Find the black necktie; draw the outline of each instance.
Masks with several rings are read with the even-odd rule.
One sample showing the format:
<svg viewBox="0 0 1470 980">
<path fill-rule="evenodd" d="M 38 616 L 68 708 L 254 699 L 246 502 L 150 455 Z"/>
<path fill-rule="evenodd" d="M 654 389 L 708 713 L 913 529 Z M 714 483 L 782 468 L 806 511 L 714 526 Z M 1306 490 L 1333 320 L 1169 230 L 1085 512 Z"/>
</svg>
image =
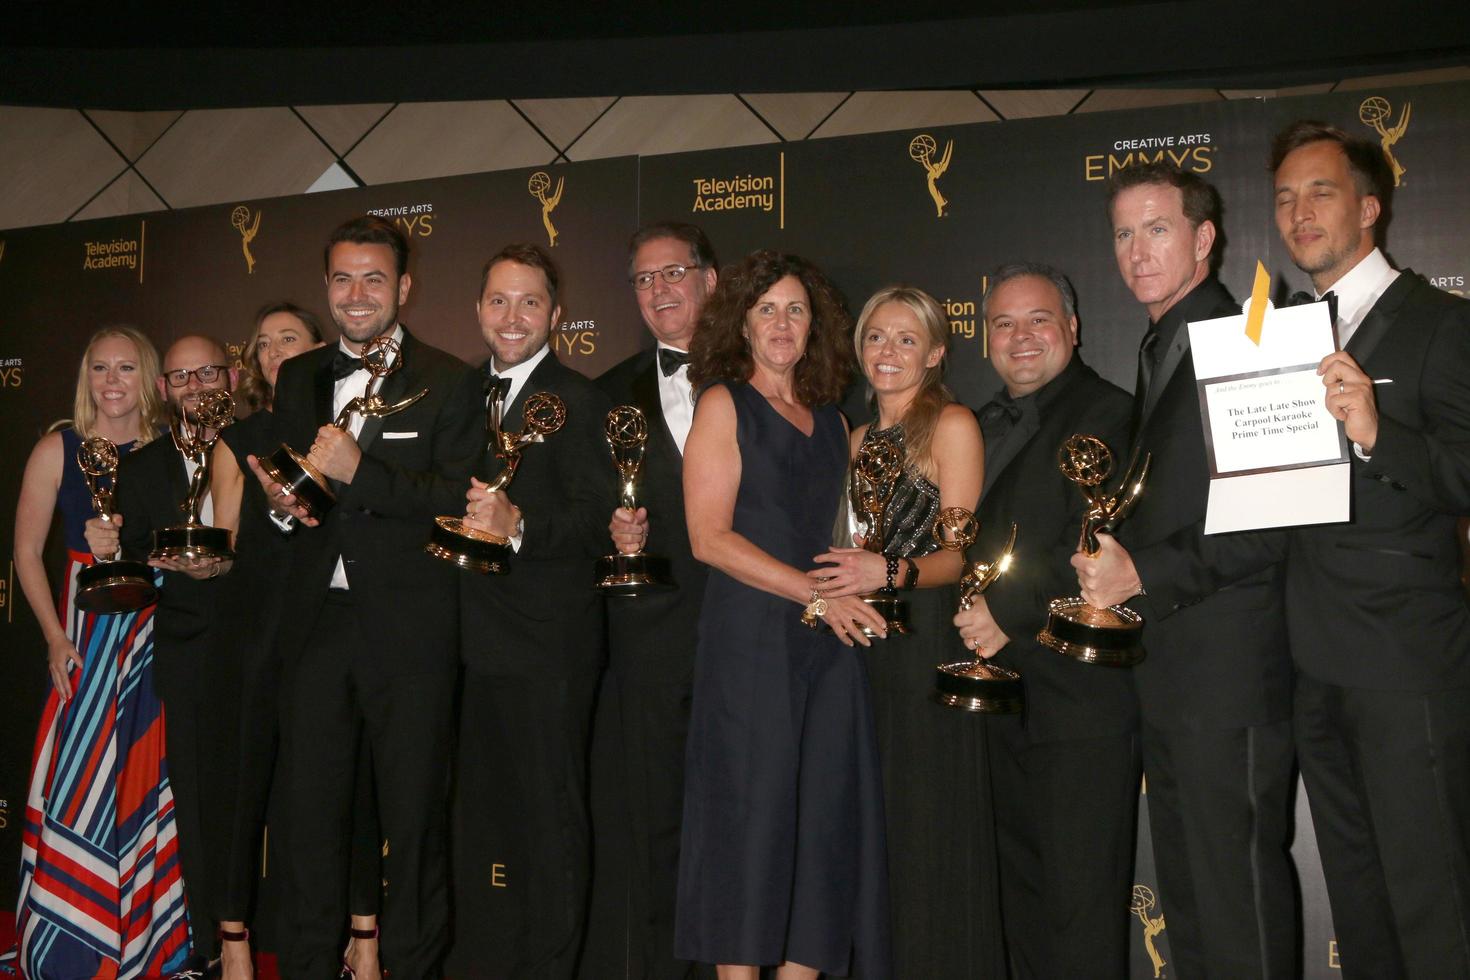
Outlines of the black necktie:
<svg viewBox="0 0 1470 980">
<path fill-rule="evenodd" d="M 348 377 L 357 371 L 363 368 L 362 358 L 351 356 L 339 347 L 334 356 L 331 363 L 332 372 L 334 380 L 341 380 Z"/>
<path fill-rule="evenodd" d="M 671 376 L 682 366 L 688 363 L 690 355 L 686 352 L 679 351 L 661 346 L 658 350 L 658 361 L 661 372 L 665 377 Z"/>
<path fill-rule="evenodd" d="M 1135 396 L 1140 400 L 1146 398 L 1156 365 L 1155 351 L 1159 342 L 1160 336 L 1157 326 L 1151 323 L 1140 345 L 1138 359 L 1137 382 Z"/>
</svg>

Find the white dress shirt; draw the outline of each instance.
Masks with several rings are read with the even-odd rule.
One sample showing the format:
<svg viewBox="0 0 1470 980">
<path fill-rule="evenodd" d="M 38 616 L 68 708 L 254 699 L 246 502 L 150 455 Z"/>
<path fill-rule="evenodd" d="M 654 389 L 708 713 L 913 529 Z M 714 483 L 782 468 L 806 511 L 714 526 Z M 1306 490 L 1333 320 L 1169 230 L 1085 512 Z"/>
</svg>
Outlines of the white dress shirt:
<svg viewBox="0 0 1470 980">
<path fill-rule="evenodd" d="M 1377 247 L 1329 288 L 1336 298 L 1337 331 L 1340 348 L 1345 349 L 1350 339 L 1376 303 L 1400 275 L 1399 271 L 1392 268 Z M 1352 450 L 1362 461 L 1369 461 L 1372 457 L 1355 441 Z M 1319 301 L 1324 294 L 1317 294 Z"/>
<path fill-rule="evenodd" d="M 688 378 L 688 363 L 680 365 L 672 375 L 664 376 L 655 351 L 655 371 L 657 376 L 660 401 L 664 419 L 682 456 L 692 423 L 694 410 L 694 393 Z M 679 349 L 659 342 L 657 348 L 675 350 Z"/>
<path fill-rule="evenodd" d="M 1345 349 L 1350 339 L 1372 308 L 1400 274 L 1398 270 L 1393 269 L 1378 248 L 1374 248 L 1368 255 L 1330 287 L 1330 291 L 1335 295 L 1339 344 Z"/>
</svg>

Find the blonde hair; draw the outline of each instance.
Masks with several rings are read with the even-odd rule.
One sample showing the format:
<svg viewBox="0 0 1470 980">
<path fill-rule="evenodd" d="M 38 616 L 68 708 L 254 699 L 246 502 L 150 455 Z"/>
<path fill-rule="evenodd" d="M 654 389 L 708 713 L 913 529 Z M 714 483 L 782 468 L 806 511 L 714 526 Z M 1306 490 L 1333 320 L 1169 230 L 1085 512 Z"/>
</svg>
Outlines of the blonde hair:
<svg viewBox="0 0 1470 980">
<path fill-rule="evenodd" d="M 102 340 L 112 337 L 119 337 L 129 341 L 134 345 L 137 354 L 139 375 L 139 402 L 140 414 L 137 441 L 139 446 L 148 443 L 156 436 L 165 419 L 165 406 L 158 393 L 157 382 L 161 374 L 161 362 L 155 346 L 139 329 L 127 325 L 109 325 L 98 330 L 89 340 L 79 366 L 71 426 L 84 440 L 95 435 L 97 409 L 92 394 L 89 373 L 94 349 Z"/>
<path fill-rule="evenodd" d="M 932 440 L 940 414 L 954 399 L 942 380 L 947 357 L 942 357 L 935 365 L 926 369 L 915 397 L 899 422 L 903 424 L 908 466 L 932 482 L 937 479 L 938 469 L 931 455 Z M 944 311 L 933 297 L 921 289 L 903 283 L 882 288 L 867 300 L 858 317 L 853 335 L 854 348 L 861 363 L 864 332 L 871 317 L 884 304 L 897 303 L 913 313 L 932 346 L 948 353 L 949 327 Z"/>
</svg>

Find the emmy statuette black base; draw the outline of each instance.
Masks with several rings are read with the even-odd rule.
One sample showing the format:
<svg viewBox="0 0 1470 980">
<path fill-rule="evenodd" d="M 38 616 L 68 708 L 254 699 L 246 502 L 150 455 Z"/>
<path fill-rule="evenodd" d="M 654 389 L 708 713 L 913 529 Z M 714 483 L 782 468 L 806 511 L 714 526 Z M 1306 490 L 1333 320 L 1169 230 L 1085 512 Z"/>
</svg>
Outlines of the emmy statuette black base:
<svg viewBox="0 0 1470 980">
<path fill-rule="evenodd" d="M 453 563 L 460 568 L 485 574 L 508 574 L 512 550 L 508 539 L 469 527 L 459 517 L 436 517 L 431 532 L 431 538 L 425 549 L 430 555 Z"/>
<path fill-rule="evenodd" d="M 1021 675 L 1006 668 L 979 660 L 968 660 L 937 666 L 934 699 L 943 706 L 976 713 L 999 714 L 1016 714 L 1022 710 L 1024 699 Z"/>
<path fill-rule="evenodd" d="M 149 559 L 186 558 L 233 558 L 234 553 L 230 546 L 230 533 L 227 529 L 201 525 L 178 525 L 153 531 L 153 548 L 149 555 Z"/>
<path fill-rule="evenodd" d="M 881 589 L 876 592 L 858 597 L 864 602 L 877 611 L 885 621 L 889 635 L 906 635 L 912 633 L 913 629 L 909 624 L 909 613 L 907 601 L 897 596 L 895 591 Z M 869 639 L 882 638 L 875 632 L 865 627 L 861 630 Z"/>
<path fill-rule="evenodd" d="M 628 555 L 620 554 L 605 556 L 597 560 L 594 570 L 595 587 L 605 595 L 627 597 L 678 590 L 678 586 L 673 582 L 668 558 L 642 553 Z"/>
<path fill-rule="evenodd" d="M 1114 667 L 1134 666 L 1145 658 L 1145 651 L 1141 643 L 1142 616 L 1124 606 L 1113 606 L 1101 609 L 1087 604 L 1079 597 L 1053 600 L 1049 605 L 1047 625 L 1036 637 L 1039 642 L 1057 652 L 1083 662 Z"/>
<path fill-rule="evenodd" d="M 297 453 L 288 446 L 282 445 L 280 449 L 268 457 L 260 459 L 261 466 L 270 478 L 296 497 L 297 503 L 307 510 L 309 516 L 319 518 L 335 505 L 335 495 L 329 487 L 326 478 L 304 457 Z"/>
<path fill-rule="evenodd" d="M 118 560 L 98 562 L 83 569 L 77 575 L 77 589 L 75 601 L 78 608 L 90 613 L 119 613 L 143 608 L 155 602 L 157 597 L 157 590 L 154 584 L 154 570 L 144 562 Z"/>
</svg>

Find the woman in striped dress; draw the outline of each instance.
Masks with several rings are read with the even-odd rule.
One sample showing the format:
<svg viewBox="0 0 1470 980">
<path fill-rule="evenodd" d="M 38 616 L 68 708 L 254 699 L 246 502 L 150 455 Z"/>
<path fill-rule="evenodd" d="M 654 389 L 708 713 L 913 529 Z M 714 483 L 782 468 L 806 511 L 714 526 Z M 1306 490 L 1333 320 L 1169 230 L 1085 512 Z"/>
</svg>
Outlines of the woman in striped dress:
<svg viewBox="0 0 1470 980">
<path fill-rule="evenodd" d="M 164 719 L 152 682 L 152 607 L 120 614 L 90 614 L 75 608 L 76 572 L 93 562 L 84 540 L 84 522 L 93 515 L 91 495 L 75 457 L 83 439 L 107 437 L 123 454 L 156 436 L 162 412 L 158 394 L 159 358 L 152 344 L 133 327 L 106 327 L 93 336 L 81 361 L 71 426 L 44 435 L 31 455 L 24 474 L 15 525 L 15 568 L 26 598 L 46 639 L 51 689 L 42 713 L 25 807 L 16 946 L 0 964 L 29 978 L 141 977 L 166 975 L 182 968 L 190 946 L 164 746 Z M 41 554 L 56 510 L 60 510 L 68 557 L 58 603 L 54 605 Z"/>
</svg>

